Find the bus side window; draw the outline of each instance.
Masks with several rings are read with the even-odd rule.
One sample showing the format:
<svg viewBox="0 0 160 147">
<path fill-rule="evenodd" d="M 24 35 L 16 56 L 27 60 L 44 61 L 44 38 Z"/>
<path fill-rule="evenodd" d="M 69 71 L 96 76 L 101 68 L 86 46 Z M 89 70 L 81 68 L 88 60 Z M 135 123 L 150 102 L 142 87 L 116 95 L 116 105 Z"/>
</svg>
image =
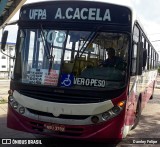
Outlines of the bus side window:
<svg viewBox="0 0 160 147">
<path fill-rule="evenodd" d="M 136 69 L 137 65 L 137 45 L 135 44 L 133 45 L 132 56 L 132 67 L 131 71 L 134 76 L 136 73 L 136 71 L 137 67 Z"/>
<path fill-rule="evenodd" d="M 137 57 L 138 45 L 140 32 L 138 27 L 136 25 L 134 26 L 133 35 L 133 43 L 132 54 L 132 58 L 131 62 L 132 60 L 131 74 L 132 75 L 136 75 L 137 71 Z"/>
</svg>

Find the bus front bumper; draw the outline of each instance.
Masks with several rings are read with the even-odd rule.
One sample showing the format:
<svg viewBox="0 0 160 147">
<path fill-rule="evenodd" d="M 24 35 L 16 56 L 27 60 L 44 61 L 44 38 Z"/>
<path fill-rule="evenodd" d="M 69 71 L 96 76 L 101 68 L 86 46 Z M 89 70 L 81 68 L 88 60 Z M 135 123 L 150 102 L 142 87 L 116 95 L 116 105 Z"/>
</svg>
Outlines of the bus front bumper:
<svg viewBox="0 0 160 147">
<path fill-rule="evenodd" d="M 63 132 L 50 130 L 45 127 L 46 122 L 35 120 L 25 117 L 17 112 L 8 104 L 7 124 L 7 127 L 13 129 L 26 132 L 48 136 L 52 136 L 58 138 L 63 138 L 74 139 L 101 142 L 111 142 L 122 139 L 122 131 L 124 123 L 124 111 L 116 117 L 111 119 L 111 120 L 101 123 L 90 125 L 64 125 L 65 127 L 65 131 Z"/>
</svg>

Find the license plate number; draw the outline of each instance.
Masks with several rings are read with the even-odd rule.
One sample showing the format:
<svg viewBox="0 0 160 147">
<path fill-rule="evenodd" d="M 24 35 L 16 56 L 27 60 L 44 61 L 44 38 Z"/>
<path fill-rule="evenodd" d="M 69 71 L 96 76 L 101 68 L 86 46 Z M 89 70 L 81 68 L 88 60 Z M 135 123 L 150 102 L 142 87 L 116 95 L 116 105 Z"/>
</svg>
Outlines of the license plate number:
<svg viewBox="0 0 160 147">
<path fill-rule="evenodd" d="M 46 129 L 55 131 L 60 132 L 65 132 L 65 126 L 64 125 L 56 124 L 44 124 L 44 126 Z"/>
</svg>

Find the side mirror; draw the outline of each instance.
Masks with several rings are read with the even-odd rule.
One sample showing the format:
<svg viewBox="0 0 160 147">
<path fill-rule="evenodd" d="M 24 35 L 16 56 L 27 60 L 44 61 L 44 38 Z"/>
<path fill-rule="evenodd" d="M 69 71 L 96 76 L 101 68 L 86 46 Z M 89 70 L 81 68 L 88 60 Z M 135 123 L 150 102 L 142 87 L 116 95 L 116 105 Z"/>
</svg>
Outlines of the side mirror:
<svg viewBox="0 0 160 147">
<path fill-rule="evenodd" d="M 1 48 L 4 52 L 5 50 L 5 48 L 8 35 L 8 31 L 4 31 L 2 36 L 1 43 Z"/>
</svg>

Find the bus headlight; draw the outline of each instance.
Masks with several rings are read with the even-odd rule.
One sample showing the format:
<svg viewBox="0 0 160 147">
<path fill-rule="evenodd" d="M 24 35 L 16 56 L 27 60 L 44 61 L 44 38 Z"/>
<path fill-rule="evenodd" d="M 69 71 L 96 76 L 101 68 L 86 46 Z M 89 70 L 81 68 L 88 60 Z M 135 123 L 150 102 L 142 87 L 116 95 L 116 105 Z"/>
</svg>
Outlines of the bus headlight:
<svg viewBox="0 0 160 147">
<path fill-rule="evenodd" d="M 16 101 L 12 103 L 12 107 L 15 109 L 19 108 L 18 107 L 18 101 L 17 103 Z"/>
<path fill-rule="evenodd" d="M 102 119 L 105 121 L 110 119 L 118 115 L 119 113 L 120 115 L 120 113 L 123 109 L 125 105 L 125 101 L 122 101 L 120 102 L 115 106 L 111 109 L 103 113 L 102 114 Z"/>
<path fill-rule="evenodd" d="M 91 119 L 91 121 L 95 124 L 99 122 L 99 120 L 98 116 L 92 116 Z"/>
<path fill-rule="evenodd" d="M 121 109 L 120 107 L 116 106 L 112 108 L 113 113 L 118 114 L 120 113 Z"/>
<path fill-rule="evenodd" d="M 102 119 L 104 120 L 108 120 L 111 116 L 111 114 L 107 111 L 108 112 L 104 112 L 102 115 Z"/>
<path fill-rule="evenodd" d="M 13 102 L 14 99 L 12 95 L 11 94 L 8 98 L 9 102 Z"/>
<path fill-rule="evenodd" d="M 25 112 L 25 108 L 24 107 L 20 107 L 19 109 L 19 113 L 22 114 L 26 113 Z"/>
</svg>

